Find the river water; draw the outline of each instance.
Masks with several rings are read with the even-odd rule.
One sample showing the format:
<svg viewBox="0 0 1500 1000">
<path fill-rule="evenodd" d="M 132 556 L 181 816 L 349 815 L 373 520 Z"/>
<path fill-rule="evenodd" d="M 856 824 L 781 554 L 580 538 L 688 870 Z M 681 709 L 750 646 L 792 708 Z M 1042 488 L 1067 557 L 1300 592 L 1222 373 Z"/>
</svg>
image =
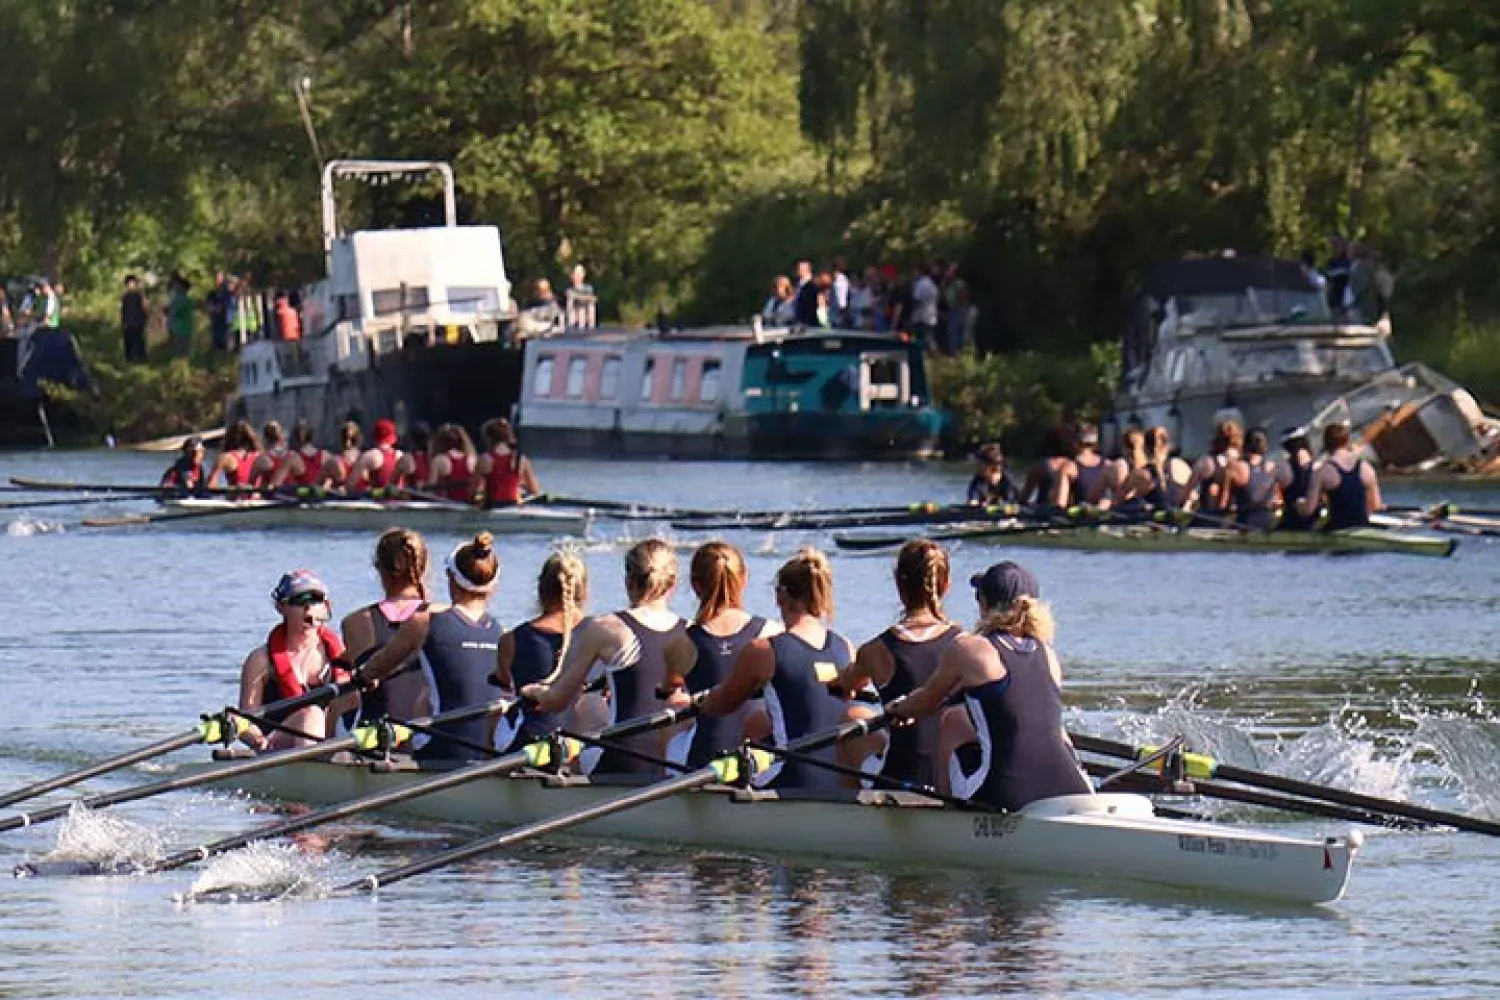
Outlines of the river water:
<svg viewBox="0 0 1500 1000">
<path fill-rule="evenodd" d="M 1500 986 L 1500 843 L 1471 833 L 1369 831 L 1343 902 L 1298 910 L 1123 886 L 633 848 L 560 840 L 402 883 L 369 900 L 178 906 L 172 899 L 193 884 L 193 870 L 148 877 L 0 882 L 0 997 L 411 996 L 509 995 L 706 997 L 819 996 L 1492 996 Z M 1491 721 L 1500 654 L 1500 541 L 1470 540 L 1448 561 L 1377 555 L 1352 558 L 1020 552 L 1056 609 L 1072 724 L 1085 731 L 1134 739 L 1180 733 L 1229 760 L 1451 809 L 1499 811 L 1500 728 Z M 179 731 L 235 696 L 238 664 L 272 624 L 268 592 L 283 570 L 309 565 L 331 585 L 338 615 L 375 597 L 371 536 L 240 531 L 78 528 L 79 519 L 147 509 L 137 501 L 0 513 L 0 792 Z M 837 506 L 948 498 L 961 491 L 966 470 L 949 467 L 543 463 L 543 485 L 557 492 L 705 507 Z M 126 829 L 74 823 L 74 838 L 156 838 L 167 848 L 204 842 L 261 821 L 244 800 L 187 792 L 120 808 Z M 338 828 L 323 863 L 334 876 L 375 870 L 474 832 L 363 821 Z M 859 642 L 891 622 L 896 610 L 887 558 L 836 557 L 837 628 Z M 123 453 L 0 455 L 0 476 L 143 483 L 160 472 L 157 458 Z M 511 624 L 529 613 L 545 538 L 503 538 L 498 617 Z M 621 603 L 620 558 L 632 526 L 599 522 L 586 547 L 596 610 Z M 745 533 L 754 610 L 773 612 L 769 580 L 781 558 L 818 537 Z M 1393 504 L 1455 496 L 1471 506 L 1500 506 L 1500 491 L 1388 485 Z M 11 861 L 52 851 L 59 829 L 47 826 L 0 836 Z M 1237 818 L 1309 835 L 1343 831 L 1345 824 L 1258 815 Z M 956 548 L 957 581 L 999 557 L 995 548 Z M 961 584 L 949 604 L 965 620 L 974 610 Z M 91 791 L 143 779 L 138 772 L 89 784 Z M 429 537 L 437 561 L 459 538 Z"/>
</svg>

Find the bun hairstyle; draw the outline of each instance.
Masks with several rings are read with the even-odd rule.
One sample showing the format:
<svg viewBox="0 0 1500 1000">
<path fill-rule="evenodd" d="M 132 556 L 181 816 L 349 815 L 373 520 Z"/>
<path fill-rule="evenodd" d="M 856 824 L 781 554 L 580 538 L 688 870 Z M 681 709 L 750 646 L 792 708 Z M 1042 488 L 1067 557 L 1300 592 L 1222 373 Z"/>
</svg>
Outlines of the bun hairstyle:
<svg viewBox="0 0 1500 1000">
<path fill-rule="evenodd" d="M 726 610 L 741 608 L 748 575 L 743 555 L 734 545 L 721 541 L 713 541 L 700 546 L 695 552 L 690 563 L 690 584 L 700 603 L 694 620 L 700 624 L 716 617 Z"/>
<path fill-rule="evenodd" d="M 895 585 L 904 609 L 908 614 L 925 610 L 940 618 L 945 617 L 942 607 L 942 599 L 949 589 L 950 579 L 950 566 L 948 554 L 940 544 L 930 539 L 912 539 L 902 546 L 896 560 L 894 572 Z"/>
<path fill-rule="evenodd" d="M 1225 418 L 1217 423 L 1211 449 L 1214 454 L 1221 454 L 1229 450 L 1239 450 L 1243 447 L 1244 433 L 1239 422 L 1232 418 Z"/>
<path fill-rule="evenodd" d="M 446 566 L 449 577 L 456 586 L 471 593 L 486 594 L 493 590 L 499 568 L 498 558 L 493 549 L 493 537 L 491 533 L 481 531 L 471 541 L 456 548 L 450 556 Z"/>
<path fill-rule="evenodd" d="M 274 419 L 266 421 L 262 429 L 262 440 L 267 448 L 285 444 L 285 436 L 283 428 L 279 421 Z"/>
<path fill-rule="evenodd" d="M 345 451 L 359 448 L 362 442 L 362 430 L 357 422 L 350 420 L 343 423 L 340 429 L 340 448 Z"/>
<path fill-rule="evenodd" d="M 486 422 L 481 428 L 481 432 L 487 444 L 492 448 L 502 444 L 512 448 L 516 446 L 517 441 L 515 433 L 509 421 L 504 418 L 495 418 Z"/>
<path fill-rule="evenodd" d="M 633 602 L 638 604 L 658 600 L 671 593 L 677 584 L 678 576 L 678 561 L 672 547 L 660 539 L 648 539 L 638 543 L 627 551 L 624 561 L 625 580 L 627 592 Z"/>
<path fill-rule="evenodd" d="M 1131 469 L 1141 468 L 1151 463 L 1147 446 L 1145 433 L 1139 427 L 1131 427 L 1124 432 L 1121 438 L 1121 454 Z"/>
<path fill-rule="evenodd" d="M 422 537 L 414 531 L 400 528 L 393 528 L 386 531 L 380 536 L 375 549 L 374 566 L 381 577 L 383 584 L 387 590 L 396 590 L 406 586 L 415 585 L 425 601 L 427 594 L 425 579 L 429 563 L 428 550 Z"/>
<path fill-rule="evenodd" d="M 299 450 L 314 444 L 315 437 L 311 425 L 304 419 L 299 419 L 293 426 L 291 434 L 291 443 L 293 448 Z"/>
<path fill-rule="evenodd" d="M 242 419 L 236 421 L 231 425 L 226 433 L 223 444 L 223 450 L 228 451 L 243 450 L 260 451 L 259 441 L 252 426 L 248 421 Z"/>
<path fill-rule="evenodd" d="M 1266 456 L 1269 451 L 1269 438 L 1267 432 L 1262 428 L 1254 428 L 1246 435 L 1244 453 L 1251 455 Z"/>
<path fill-rule="evenodd" d="M 543 564 L 537 580 L 538 602 L 544 613 L 562 612 L 565 630 L 557 659 L 559 664 L 566 653 L 572 630 L 582 618 L 584 604 L 587 599 L 587 569 L 581 558 L 572 551 L 562 551 L 551 554 Z"/>
<path fill-rule="evenodd" d="M 815 548 L 804 547 L 777 571 L 776 586 L 788 599 L 800 603 L 808 613 L 822 619 L 831 618 L 834 609 L 832 568 L 826 555 Z"/>
</svg>

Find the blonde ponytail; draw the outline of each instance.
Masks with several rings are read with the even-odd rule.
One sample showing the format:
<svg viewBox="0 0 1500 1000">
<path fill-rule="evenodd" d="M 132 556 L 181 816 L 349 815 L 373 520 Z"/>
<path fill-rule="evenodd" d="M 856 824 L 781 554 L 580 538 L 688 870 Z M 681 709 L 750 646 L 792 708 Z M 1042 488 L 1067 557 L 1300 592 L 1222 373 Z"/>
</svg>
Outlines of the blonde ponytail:
<svg viewBox="0 0 1500 1000">
<path fill-rule="evenodd" d="M 1004 607 L 990 609 L 978 622 L 975 630 L 978 635 L 1000 632 L 1024 638 L 1031 638 L 1049 646 L 1053 644 L 1055 637 L 1055 620 L 1049 605 L 1037 598 L 1023 595 Z"/>
</svg>

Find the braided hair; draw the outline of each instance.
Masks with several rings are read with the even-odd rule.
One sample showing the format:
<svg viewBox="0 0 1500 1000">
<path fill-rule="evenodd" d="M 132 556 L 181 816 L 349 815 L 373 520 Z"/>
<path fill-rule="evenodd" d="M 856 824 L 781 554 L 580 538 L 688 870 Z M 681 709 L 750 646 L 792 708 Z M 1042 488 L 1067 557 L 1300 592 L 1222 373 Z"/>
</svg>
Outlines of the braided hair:
<svg viewBox="0 0 1500 1000">
<path fill-rule="evenodd" d="M 411 585 L 416 586 L 423 601 L 428 597 L 425 578 L 428 568 L 429 558 L 426 544 L 420 535 L 413 531 L 401 528 L 390 528 L 380 536 L 375 549 L 374 566 L 381 577 L 383 585 L 387 591 L 396 591 Z"/>
<path fill-rule="evenodd" d="M 927 610 L 940 619 L 946 618 L 941 603 L 950 586 L 950 566 L 947 551 L 933 539 L 913 539 L 903 545 L 897 556 L 894 572 L 896 588 L 906 614 Z"/>
</svg>

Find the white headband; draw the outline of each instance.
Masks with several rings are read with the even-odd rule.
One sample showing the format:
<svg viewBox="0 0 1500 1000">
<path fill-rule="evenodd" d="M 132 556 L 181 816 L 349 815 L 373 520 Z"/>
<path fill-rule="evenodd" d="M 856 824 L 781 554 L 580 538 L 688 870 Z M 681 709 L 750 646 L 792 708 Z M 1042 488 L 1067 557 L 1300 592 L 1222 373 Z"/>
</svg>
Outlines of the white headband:
<svg viewBox="0 0 1500 1000">
<path fill-rule="evenodd" d="M 445 569 L 450 578 L 462 588 L 467 591 L 478 594 L 489 594 L 493 592 L 498 580 L 498 575 L 487 584 L 480 585 L 470 580 L 457 565 L 456 558 L 460 550 L 464 548 L 464 544 L 459 544 L 448 556 L 445 561 Z"/>
</svg>

